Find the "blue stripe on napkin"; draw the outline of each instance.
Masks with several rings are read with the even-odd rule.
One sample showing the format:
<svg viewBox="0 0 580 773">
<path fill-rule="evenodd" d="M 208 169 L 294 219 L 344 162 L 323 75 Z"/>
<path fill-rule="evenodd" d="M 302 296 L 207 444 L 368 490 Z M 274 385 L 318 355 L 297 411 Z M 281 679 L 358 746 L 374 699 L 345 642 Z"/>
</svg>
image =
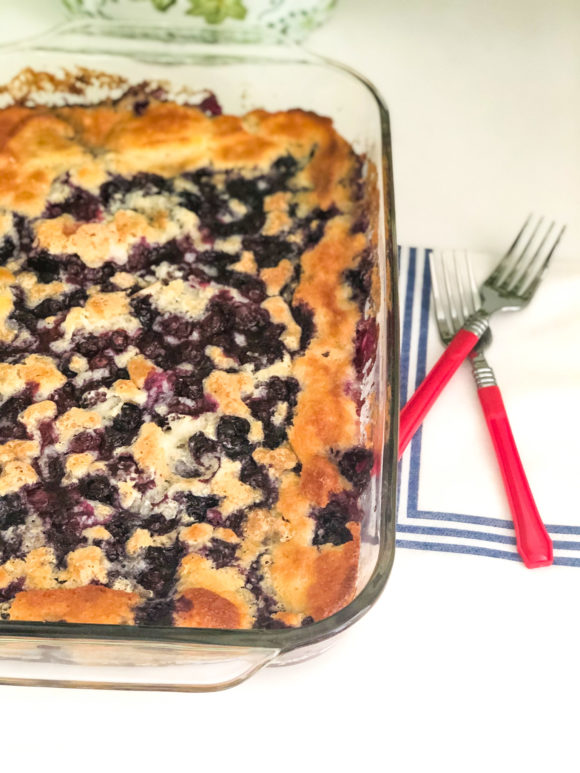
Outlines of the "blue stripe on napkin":
<svg viewBox="0 0 580 773">
<path fill-rule="evenodd" d="M 397 546 L 401 548 L 468 554 L 519 561 L 512 521 L 467 514 L 422 510 L 418 508 L 421 461 L 421 428 L 410 443 L 409 457 L 399 464 L 397 532 Z M 427 344 L 431 307 L 431 281 L 428 257 L 430 250 L 413 247 L 399 247 L 399 265 L 401 281 L 401 406 L 405 403 L 426 375 L 427 361 Z M 547 523 L 546 528 L 553 538 L 554 552 L 554 564 L 580 567 L 580 541 L 554 539 L 556 535 L 580 535 L 580 527 Z"/>
</svg>

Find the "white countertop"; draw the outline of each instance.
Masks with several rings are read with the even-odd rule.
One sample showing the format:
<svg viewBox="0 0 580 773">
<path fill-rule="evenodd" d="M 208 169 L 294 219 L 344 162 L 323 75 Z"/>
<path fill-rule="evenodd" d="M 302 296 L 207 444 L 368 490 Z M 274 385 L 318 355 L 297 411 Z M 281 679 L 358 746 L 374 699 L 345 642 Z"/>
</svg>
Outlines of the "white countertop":
<svg viewBox="0 0 580 773">
<path fill-rule="evenodd" d="M 40 769 L 173 770 L 178 764 L 188 770 L 338 770 L 447 771 L 576 770 L 579 616 L 580 572 L 562 566 L 527 572 L 519 563 L 460 555 L 444 557 L 456 571 L 442 573 L 440 554 L 400 549 L 386 591 L 372 611 L 322 657 L 296 667 L 265 670 L 240 687 L 222 693 L 199 695 L 74 691 L 1 687 L 3 756 Z M 308 47 L 352 65 L 375 82 L 390 107 L 393 135 L 398 239 L 401 243 L 458 246 L 501 253 L 528 211 L 543 212 L 570 224 L 560 254 L 580 260 L 580 7 L 576 0 L 388 0 L 342 0 L 328 25 L 312 35 Z M 42 29 L 60 18 L 58 2 L 0 2 L 0 41 Z M 491 572 L 503 575 L 505 593 L 491 597 L 485 585 Z M 565 616 L 553 599 L 569 599 Z"/>
</svg>

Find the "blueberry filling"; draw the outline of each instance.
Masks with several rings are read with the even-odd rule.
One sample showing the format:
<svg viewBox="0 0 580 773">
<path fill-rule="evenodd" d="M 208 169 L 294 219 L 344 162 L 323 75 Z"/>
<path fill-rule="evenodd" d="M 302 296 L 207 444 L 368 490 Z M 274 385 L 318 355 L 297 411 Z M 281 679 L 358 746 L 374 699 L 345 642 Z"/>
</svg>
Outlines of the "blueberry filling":
<svg viewBox="0 0 580 773">
<path fill-rule="evenodd" d="M 27 388 L 22 392 L 6 400 L 0 407 L 0 442 L 7 442 L 10 440 L 19 440 L 27 437 L 27 430 L 18 417 L 31 403 L 33 399 L 32 389 Z"/>
<path fill-rule="evenodd" d="M 0 529 L 4 530 L 14 526 L 18 526 L 24 523 L 27 515 L 27 510 L 26 506 L 18 494 L 8 494 L 0 497 Z"/>
<path fill-rule="evenodd" d="M 253 561 L 246 574 L 246 588 L 251 591 L 255 598 L 257 608 L 256 621 L 256 627 L 268 629 L 279 628 L 285 628 L 284 624 L 272 616 L 278 611 L 276 600 L 264 590 L 264 573 L 262 567 L 263 556 L 261 555 Z"/>
<path fill-rule="evenodd" d="M 172 264 L 178 263 L 182 260 L 184 251 L 177 242 L 174 240 L 161 245 L 150 246 L 145 243 L 138 244 L 131 252 L 128 257 L 127 266 L 128 270 L 132 272 L 137 271 L 150 270 L 154 267 L 164 262 Z"/>
<path fill-rule="evenodd" d="M 18 236 L 18 243 L 19 249 L 23 254 L 28 255 L 31 253 L 35 238 L 32 225 L 28 218 L 18 214 L 13 214 L 14 227 Z"/>
<path fill-rule="evenodd" d="M 217 116 L 222 114 L 222 108 L 214 94 L 211 94 L 203 100 L 199 105 L 199 109 L 208 115 L 213 116 Z"/>
<path fill-rule="evenodd" d="M 211 560 L 215 567 L 219 569 L 233 564 L 234 563 L 237 546 L 235 543 L 231 543 L 218 539 L 213 539 L 209 547 L 205 551 L 205 556 Z"/>
<path fill-rule="evenodd" d="M 146 296 L 142 296 L 134 299 L 131 304 L 133 312 L 138 319 L 145 330 L 151 329 L 154 321 L 158 315 L 154 309 L 150 298 Z"/>
<path fill-rule="evenodd" d="M 378 333 L 375 319 L 369 318 L 358 323 L 356 331 L 354 364 L 359 378 L 362 380 L 365 370 L 374 362 L 376 354 Z"/>
<path fill-rule="evenodd" d="M 300 302 L 291 307 L 292 316 L 301 329 L 300 346 L 300 350 L 304 351 L 310 343 L 313 337 L 315 332 L 314 315 L 312 310 L 304 302 Z"/>
<path fill-rule="evenodd" d="M 178 542 L 169 548 L 151 547 L 146 549 L 143 559 L 146 567 L 138 576 L 138 582 L 144 588 L 153 592 L 156 598 L 166 598 L 174 588 L 177 569 L 183 554 L 183 549 Z"/>
<path fill-rule="evenodd" d="M 133 192 L 137 191 L 144 195 L 156 195 L 171 192 L 171 181 L 161 176 L 149 173 L 139 173 L 131 178 L 125 178 L 121 176 L 116 176 L 101 185 L 99 197 L 105 207 L 109 207 L 112 203 L 116 201 L 120 203 L 126 196 Z"/>
<path fill-rule="evenodd" d="M 218 443 L 200 432 L 192 436 L 188 442 L 189 451 L 193 462 L 193 467 L 194 473 L 197 477 L 208 478 L 215 473 L 218 468 L 220 463 L 219 456 L 219 448 Z"/>
<path fill-rule="evenodd" d="M 315 521 L 315 530 L 313 540 L 313 545 L 319 545 L 332 544 L 336 546 L 341 545 L 352 540 L 352 535 L 346 524 L 349 519 L 349 515 L 345 508 L 341 506 L 341 503 L 335 500 L 331 500 L 325 507 L 316 511 L 314 515 Z"/>
<path fill-rule="evenodd" d="M 185 498 L 185 510 L 187 517 L 189 523 L 199 523 L 207 520 L 208 512 L 212 509 L 218 507 L 220 501 L 218 497 L 214 496 L 203 497 L 191 494 L 187 494 Z"/>
<path fill-rule="evenodd" d="M 256 504 L 267 507 L 271 507 L 275 502 L 277 498 L 277 492 L 268 473 L 266 468 L 262 465 L 257 464 L 250 455 L 243 461 L 240 473 L 240 480 L 255 489 L 261 492 L 263 498 Z"/>
<path fill-rule="evenodd" d="M 88 431 L 78 433 L 69 443 L 69 449 L 74 453 L 83 453 L 91 451 L 96 451 L 100 448 L 102 441 L 102 433 Z"/>
<path fill-rule="evenodd" d="M 12 238 L 6 235 L 0 244 L 0 264 L 4 266 L 5 262 L 14 256 L 16 250 L 16 246 Z"/>
<path fill-rule="evenodd" d="M 59 279 L 60 271 L 60 263 L 54 258 L 49 255 L 45 250 L 27 259 L 27 269 L 36 274 L 39 282 L 44 283 L 50 283 Z"/>
<path fill-rule="evenodd" d="M 351 290 L 351 297 L 358 305 L 362 312 L 370 293 L 371 285 L 371 279 L 372 261 L 370 251 L 366 251 L 361 257 L 356 268 L 350 269 L 345 272 L 345 279 Z"/>
<path fill-rule="evenodd" d="M 257 304 L 261 303 L 266 298 L 266 291 L 264 282 L 250 275 L 235 272 L 231 272 L 228 278 L 229 284 L 241 294 L 249 300 Z"/>
<path fill-rule="evenodd" d="M 136 624 L 147 626 L 170 626 L 172 622 L 174 610 L 174 604 L 172 600 L 162 599 L 146 600 L 137 610 L 136 619 Z"/>
<path fill-rule="evenodd" d="M 39 515 L 45 524 L 46 535 L 55 552 L 58 564 L 62 565 L 67 554 L 83 543 L 82 531 L 95 524 L 96 518 L 92 506 L 82 498 L 79 491 L 73 487 L 55 486 L 37 487 L 26 493 L 29 506 Z"/>
<path fill-rule="evenodd" d="M 79 485 L 79 489 L 82 495 L 89 500 L 94 500 L 111 505 L 115 499 L 115 490 L 106 476 L 95 476 L 95 477 L 83 479 Z"/>
<path fill-rule="evenodd" d="M 24 585 L 24 577 L 10 583 L 6 586 L 0 590 L 0 603 L 8 601 L 14 597 L 17 593 L 23 589 Z"/>
<path fill-rule="evenodd" d="M 248 434 L 250 430 L 250 424 L 248 420 L 237 416 L 222 416 L 217 426 L 217 438 L 225 455 L 232 460 L 238 460 L 249 455 L 252 450 L 252 446 L 248 438 Z"/>
<path fill-rule="evenodd" d="M 361 491 L 365 488 L 369 481 L 374 461 L 374 457 L 372 451 L 361 447 L 355 447 L 342 455 L 339 462 L 339 469 L 341 473 L 357 490 Z"/>
<path fill-rule="evenodd" d="M 287 426 L 292 422 L 293 410 L 296 404 L 299 385 L 295 378 L 289 378 L 284 380 L 273 376 L 262 389 L 263 396 L 248 399 L 247 402 L 253 417 L 262 422 L 264 433 L 264 445 L 271 450 L 280 446 L 287 438 Z M 283 423 L 274 423 L 276 406 L 281 403 L 286 403 L 285 416 Z"/>
<path fill-rule="evenodd" d="M 113 421 L 113 428 L 119 432 L 125 434 L 132 439 L 138 430 L 142 420 L 142 412 L 137 405 L 129 403 L 125 403 Z"/>
<path fill-rule="evenodd" d="M 124 511 L 120 511 L 108 521 L 106 527 L 112 537 L 112 541 L 107 539 L 107 545 L 116 543 L 125 543 L 129 538 L 136 528 L 140 526 L 141 522 L 140 518 L 136 515 Z"/>
<path fill-rule="evenodd" d="M 41 475 L 43 482 L 49 486 L 59 486 L 65 474 L 64 466 L 62 461 L 57 455 L 46 457 L 41 466 Z"/>
<path fill-rule="evenodd" d="M 112 477 L 122 481 L 126 481 L 132 477 L 136 477 L 139 472 L 139 468 L 135 460 L 131 455 L 126 453 L 127 454 L 118 454 L 109 464 L 108 468 Z"/>
<path fill-rule="evenodd" d="M 169 533 L 178 525 L 174 519 L 167 518 L 160 513 L 154 513 L 146 518 L 143 522 L 142 526 L 153 534 L 158 535 L 163 535 Z"/>
<path fill-rule="evenodd" d="M 87 293 L 83 290 L 75 290 L 70 295 L 59 298 L 49 298 L 45 299 L 32 309 L 32 314 L 39 320 L 54 316 L 75 306 L 83 306 L 87 298 Z"/>
<path fill-rule="evenodd" d="M 195 185 L 200 192 L 185 191 L 181 193 L 180 203 L 199 217 L 202 224 L 212 235 L 226 238 L 233 235 L 255 233 L 261 229 L 265 221 L 263 205 L 263 195 L 255 181 L 234 175 L 226 182 L 225 191 L 219 192 L 212 178 L 210 170 L 202 169 L 195 173 L 186 175 Z M 244 214 L 237 216 L 228 204 L 232 199 L 239 201 Z"/>
<path fill-rule="evenodd" d="M 292 243 L 274 236 L 251 236 L 243 238 L 243 245 L 245 249 L 253 251 L 256 260 L 260 268 L 269 268 L 277 266 L 282 259 L 295 260 L 299 257 L 300 249 L 296 243 Z"/>
<path fill-rule="evenodd" d="M 44 216 L 47 218 L 54 218 L 66 214 L 73 216 L 78 221 L 90 222 L 97 219 L 101 213 L 101 203 L 98 197 L 81 188 L 74 188 L 69 197 L 63 201 L 58 203 L 52 202 L 48 204 Z"/>
</svg>

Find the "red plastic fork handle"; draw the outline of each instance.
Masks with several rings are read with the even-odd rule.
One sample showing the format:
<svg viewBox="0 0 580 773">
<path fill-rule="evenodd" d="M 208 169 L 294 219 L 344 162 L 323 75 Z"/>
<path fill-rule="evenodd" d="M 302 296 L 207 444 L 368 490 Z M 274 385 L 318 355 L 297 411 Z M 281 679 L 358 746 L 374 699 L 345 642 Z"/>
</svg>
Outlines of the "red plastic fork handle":
<svg viewBox="0 0 580 773">
<path fill-rule="evenodd" d="M 470 331 L 460 329 L 449 344 L 444 352 L 400 413 L 399 444 L 399 460 L 410 441 L 438 396 L 478 341 L 478 336 Z"/>
<path fill-rule="evenodd" d="M 492 439 L 504 482 L 514 523 L 518 551 L 526 567 L 533 568 L 551 565 L 553 561 L 553 549 L 552 542 L 539 515 L 514 439 L 500 391 L 497 386 L 479 387 L 478 394 Z"/>
</svg>

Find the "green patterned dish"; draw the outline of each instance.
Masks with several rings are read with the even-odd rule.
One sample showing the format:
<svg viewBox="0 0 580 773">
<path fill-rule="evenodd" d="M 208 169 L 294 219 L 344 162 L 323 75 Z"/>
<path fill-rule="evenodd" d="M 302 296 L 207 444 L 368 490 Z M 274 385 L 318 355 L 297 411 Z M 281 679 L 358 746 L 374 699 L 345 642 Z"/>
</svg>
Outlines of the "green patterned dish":
<svg viewBox="0 0 580 773">
<path fill-rule="evenodd" d="M 61 0 L 68 11 L 75 16 L 87 16 L 122 21 L 130 21 L 138 17 L 140 22 L 159 25 L 160 34 L 178 28 L 180 35 L 187 35 L 196 40 L 242 42 L 264 42 L 303 41 L 310 31 L 323 24 L 337 0 Z"/>
</svg>

